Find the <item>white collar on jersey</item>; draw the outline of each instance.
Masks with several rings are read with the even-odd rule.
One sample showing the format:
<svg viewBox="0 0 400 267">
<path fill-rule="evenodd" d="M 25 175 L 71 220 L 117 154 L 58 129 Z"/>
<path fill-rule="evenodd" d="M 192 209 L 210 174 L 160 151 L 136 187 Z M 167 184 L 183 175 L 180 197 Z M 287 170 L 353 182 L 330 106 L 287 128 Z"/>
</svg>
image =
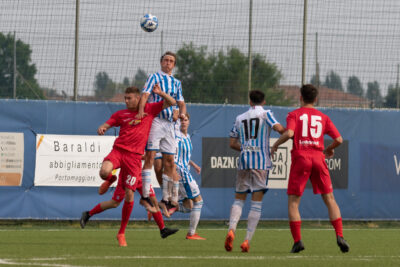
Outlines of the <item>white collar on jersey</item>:
<svg viewBox="0 0 400 267">
<path fill-rule="evenodd" d="M 166 73 L 161 70 L 160 70 L 157 72 L 161 75 L 166 76 L 164 75 L 168 76 L 172 77 L 170 76 L 173 76 Z"/>
<path fill-rule="evenodd" d="M 254 106 L 250 106 L 249 110 L 264 110 L 264 109 L 261 105 L 258 105 Z"/>
</svg>

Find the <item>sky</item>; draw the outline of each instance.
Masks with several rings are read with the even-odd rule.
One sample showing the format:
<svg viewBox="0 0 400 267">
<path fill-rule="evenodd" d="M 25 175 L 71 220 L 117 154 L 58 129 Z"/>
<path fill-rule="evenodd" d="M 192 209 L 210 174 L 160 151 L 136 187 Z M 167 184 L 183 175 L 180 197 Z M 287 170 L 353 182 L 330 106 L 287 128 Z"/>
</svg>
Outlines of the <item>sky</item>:
<svg viewBox="0 0 400 267">
<path fill-rule="evenodd" d="M 132 79 L 139 67 L 149 73 L 159 70 L 159 59 L 161 52 L 167 50 L 176 51 L 185 43 L 193 43 L 196 47 L 207 46 L 208 54 L 235 47 L 248 54 L 249 0 L 179 0 L 175 1 L 89 0 L 81 0 L 79 12 L 79 47 L 78 90 L 80 95 L 92 95 L 95 76 L 99 72 L 106 71 L 114 81 L 121 82 L 125 76 Z M 308 0 L 307 16 L 306 83 L 315 74 L 316 50 L 316 33 L 318 33 L 318 59 L 322 82 L 328 72 L 332 70 L 339 74 L 345 88 L 348 77 L 355 75 L 360 78 L 365 90 L 368 82 L 378 81 L 384 96 L 389 84 L 394 84 L 398 75 L 397 66 L 400 61 L 400 0 L 377 1 L 373 0 Z M 0 5 L 0 29 L 1 33 L 16 32 L 17 38 L 29 44 L 32 50 L 32 62 L 37 65 L 38 72 L 36 76 L 41 86 L 65 91 L 69 95 L 73 95 L 75 15 L 75 0 L 1 0 Z M 297 85 L 301 84 L 303 23 L 303 1 L 283 0 L 253 0 L 252 27 L 252 52 L 261 54 L 269 61 L 277 65 L 284 76 L 280 83 L 284 85 Z M 158 29 L 152 33 L 143 32 L 139 25 L 140 18 L 147 12 L 157 16 L 160 22 Z"/>
</svg>

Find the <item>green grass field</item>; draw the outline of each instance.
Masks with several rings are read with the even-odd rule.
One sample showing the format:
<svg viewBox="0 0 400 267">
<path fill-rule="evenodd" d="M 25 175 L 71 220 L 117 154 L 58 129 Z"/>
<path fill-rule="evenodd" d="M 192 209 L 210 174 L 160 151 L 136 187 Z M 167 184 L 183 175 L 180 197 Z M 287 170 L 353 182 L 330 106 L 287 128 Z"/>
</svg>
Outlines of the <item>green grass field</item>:
<svg viewBox="0 0 400 267">
<path fill-rule="evenodd" d="M 85 230 L 80 229 L 77 222 L 34 222 L 2 221 L 0 225 L 0 265 L 15 266 L 171 266 L 264 266 L 268 265 L 279 266 L 400 266 L 400 228 L 398 223 L 385 222 L 380 224 L 372 223 L 345 223 L 344 235 L 351 247 L 349 253 L 342 254 L 336 244 L 334 233 L 328 222 L 305 222 L 302 233 L 306 249 L 298 254 L 289 254 L 293 242 L 286 222 L 261 222 L 253 238 L 249 254 L 241 253 L 240 245 L 245 235 L 245 222 L 241 222 L 236 237 L 233 251 L 229 253 L 224 250 L 224 241 L 227 229 L 223 222 L 200 222 L 198 233 L 208 239 L 204 241 L 185 240 L 187 222 L 167 222 L 168 226 L 181 228 L 178 233 L 163 240 L 153 223 L 131 221 L 126 233 L 128 248 L 119 248 L 115 237 L 118 230 L 118 222 L 90 222 Z"/>
</svg>

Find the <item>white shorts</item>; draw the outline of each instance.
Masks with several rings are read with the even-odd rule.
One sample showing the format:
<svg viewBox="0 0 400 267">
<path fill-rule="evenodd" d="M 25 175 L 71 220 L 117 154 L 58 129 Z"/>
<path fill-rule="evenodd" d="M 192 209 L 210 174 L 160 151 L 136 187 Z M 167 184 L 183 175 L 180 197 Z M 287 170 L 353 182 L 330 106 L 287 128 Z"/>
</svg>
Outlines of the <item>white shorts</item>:
<svg viewBox="0 0 400 267">
<path fill-rule="evenodd" d="M 250 193 L 260 191 L 264 191 L 265 193 L 268 189 L 267 190 L 268 179 L 268 175 L 269 171 L 267 170 L 253 169 L 248 169 L 244 170 L 238 170 L 237 172 L 236 183 L 236 193 Z"/>
<path fill-rule="evenodd" d="M 175 136 L 174 123 L 157 117 L 153 120 L 146 148 L 146 150 L 159 151 L 166 154 L 170 154 L 174 155 L 176 151 L 176 145 Z"/>
<path fill-rule="evenodd" d="M 178 167 L 176 169 L 179 176 L 180 176 L 179 185 L 180 183 L 179 190 L 179 200 L 188 199 L 193 199 L 200 195 L 200 191 L 198 186 L 196 182 L 191 175 L 189 170 Z"/>
</svg>

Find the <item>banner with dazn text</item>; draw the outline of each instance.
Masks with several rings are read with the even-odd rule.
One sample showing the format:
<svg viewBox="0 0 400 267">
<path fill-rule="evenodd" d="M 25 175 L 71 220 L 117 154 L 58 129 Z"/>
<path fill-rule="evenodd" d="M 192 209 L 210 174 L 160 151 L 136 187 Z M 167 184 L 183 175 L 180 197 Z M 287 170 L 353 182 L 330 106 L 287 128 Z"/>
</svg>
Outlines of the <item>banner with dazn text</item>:
<svg viewBox="0 0 400 267">
<path fill-rule="evenodd" d="M 203 138 L 202 155 L 203 168 L 202 171 L 202 187 L 215 188 L 226 188 L 235 187 L 235 182 L 239 156 L 239 152 L 234 150 L 229 147 L 229 138 Z M 273 166 L 269 173 L 268 184 L 268 188 L 273 189 L 286 189 L 288 183 L 291 161 L 291 156 L 290 152 L 292 148 L 292 141 L 288 141 L 280 146 L 272 158 Z M 327 165 L 330 172 L 333 188 L 338 189 L 344 189 L 348 188 L 348 142 L 346 139 L 341 146 L 336 149 L 334 157 L 326 160 Z M 270 143 L 273 144 L 278 138 L 270 138 Z M 333 141 L 327 140 L 324 142 L 326 147 Z M 309 181 L 306 188 L 312 188 Z"/>
<path fill-rule="evenodd" d="M 229 147 L 229 138 L 222 137 L 224 138 L 202 138 L 202 160 L 203 164 L 202 173 L 202 182 L 201 186 L 207 188 L 229 188 L 235 186 L 235 182 L 239 156 L 239 152 L 234 150 Z M 288 179 L 291 161 L 290 152 L 292 148 L 292 142 L 287 142 L 279 147 L 277 152 L 272 159 L 273 166 L 269 173 L 268 184 L 268 188 L 281 189 L 287 188 Z M 270 141 L 272 145 L 278 138 L 271 138 Z"/>
</svg>

